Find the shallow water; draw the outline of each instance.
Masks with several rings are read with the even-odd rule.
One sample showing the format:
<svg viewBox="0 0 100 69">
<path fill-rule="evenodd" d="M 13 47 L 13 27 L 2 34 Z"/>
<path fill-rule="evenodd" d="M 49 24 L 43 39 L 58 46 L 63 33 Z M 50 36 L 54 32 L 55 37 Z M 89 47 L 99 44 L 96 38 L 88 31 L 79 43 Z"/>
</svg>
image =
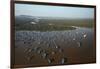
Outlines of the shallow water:
<svg viewBox="0 0 100 69">
<path fill-rule="evenodd" d="M 16 31 L 15 34 L 15 67 L 20 66 L 39 66 L 48 65 L 63 64 L 67 64 L 84 63 L 88 63 L 95 62 L 95 54 L 94 37 L 94 29 L 92 28 L 84 28 L 78 27 L 77 29 L 73 30 L 56 31 L 47 31 L 43 32 L 39 31 Z"/>
</svg>

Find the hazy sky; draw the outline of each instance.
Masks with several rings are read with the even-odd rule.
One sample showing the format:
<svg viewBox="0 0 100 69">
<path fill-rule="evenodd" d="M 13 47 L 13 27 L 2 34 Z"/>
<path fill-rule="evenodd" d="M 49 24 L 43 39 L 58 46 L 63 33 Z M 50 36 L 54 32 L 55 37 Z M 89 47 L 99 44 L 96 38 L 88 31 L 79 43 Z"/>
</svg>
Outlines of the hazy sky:
<svg viewBox="0 0 100 69">
<path fill-rule="evenodd" d="M 94 18 L 94 8 L 89 8 L 75 7 L 68 7 L 58 6 L 54 6 L 40 5 L 34 5 L 30 4 L 32 5 L 28 4 L 15 4 L 15 15 L 24 15 L 39 16 L 43 16 L 50 17 L 48 16 L 53 17 L 59 17 L 74 18 Z"/>
</svg>

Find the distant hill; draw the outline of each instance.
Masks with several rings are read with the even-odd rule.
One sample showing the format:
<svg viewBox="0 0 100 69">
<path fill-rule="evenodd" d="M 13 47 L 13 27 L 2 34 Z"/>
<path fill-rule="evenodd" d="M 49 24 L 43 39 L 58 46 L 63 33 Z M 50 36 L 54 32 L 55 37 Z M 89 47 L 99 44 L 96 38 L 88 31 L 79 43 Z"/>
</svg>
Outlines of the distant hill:
<svg viewBox="0 0 100 69">
<path fill-rule="evenodd" d="M 17 24 L 22 23 L 28 23 L 33 21 L 34 22 L 38 22 L 38 18 L 31 16 L 25 15 L 21 15 L 19 16 L 15 16 L 15 21 Z"/>
</svg>

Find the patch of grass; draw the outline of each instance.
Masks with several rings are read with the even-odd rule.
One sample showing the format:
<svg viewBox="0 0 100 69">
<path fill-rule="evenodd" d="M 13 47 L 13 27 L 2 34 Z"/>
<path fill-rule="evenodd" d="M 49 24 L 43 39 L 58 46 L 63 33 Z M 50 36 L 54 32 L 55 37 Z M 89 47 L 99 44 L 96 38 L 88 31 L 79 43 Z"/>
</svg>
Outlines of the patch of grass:
<svg viewBox="0 0 100 69">
<path fill-rule="evenodd" d="M 39 31 L 55 31 L 68 30 L 74 30 L 77 28 L 73 27 L 72 26 L 82 27 L 93 28 L 94 26 L 94 21 L 91 19 L 83 19 L 85 20 L 81 19 L 77 20 L 78 19 L 74 20 L 76 19 L 72 20 L 71 19 L 67 20 L 64 19 L 62 20 L 49 19 L 42 19 L 36 24 L 31 24 L 28 20 L 27 22 L 23 21 L 17 21 L 19 20 L 15 21 L 15 30 L 27 30 L 34 31 L 32 30 Z"/>
<path fill-rule="evenodd" d="M 76 28 L 69 26 L 65 26 L 53 25 L 52 26 L 50 25 L 39 24 L 37 25 L 25 25 L 16 27 L 16 30 L 29 30 L 33 31 L 31 30 L 40 31 L 55 31 L 68 30 L 72 30 L 76 29 Z"/>
</svg>

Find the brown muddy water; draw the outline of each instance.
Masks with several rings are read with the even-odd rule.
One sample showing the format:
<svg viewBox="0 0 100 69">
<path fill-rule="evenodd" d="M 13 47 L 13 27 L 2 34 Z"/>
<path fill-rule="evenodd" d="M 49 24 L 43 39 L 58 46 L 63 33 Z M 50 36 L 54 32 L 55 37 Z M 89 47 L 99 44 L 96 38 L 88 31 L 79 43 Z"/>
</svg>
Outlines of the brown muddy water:
<svg viewBox="0 0 100 69">
<path fill-rule="evenodd" d="M 73 64 L 88 63 L 92 63 L 96 62 L 96 60 L 95 49 L 96 49 L 94 41 L 95 40 L 94 37 L 94 29 L 92 28 L 84 28 L 78 27 L 77 29 L 73 30 L 56 31 L 41 31 L 43 32 L 39 31 L 16 31 L 15 34 L 15 63 L 14 67 L 19 67 L 34 66 L 32 67 L 41 66 L 58 65 L 67 64 L 65 65 L 69 64 Z"/>
</svg>

